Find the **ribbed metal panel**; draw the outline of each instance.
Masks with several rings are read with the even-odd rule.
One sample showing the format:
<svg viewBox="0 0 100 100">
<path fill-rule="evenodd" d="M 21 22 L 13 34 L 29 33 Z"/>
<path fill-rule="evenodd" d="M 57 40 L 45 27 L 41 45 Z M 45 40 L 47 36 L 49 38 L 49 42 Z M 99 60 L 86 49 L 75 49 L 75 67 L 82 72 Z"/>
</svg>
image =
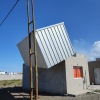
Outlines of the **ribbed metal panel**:
<svg viewBox="0 0 100 100">
<path fill-rule="evenodd" d="M 36 30 L 36 36 L 37 52 L 37 59 L 38 67 L 43 68 L 49 68 L 66 59 L 75 53 L 74 52 L 74 51 L 68 36 L 67 32 L 65 28 L 64 23 L 61 23 L 57 24 L 47 27 Z M 26 65 L 30 66 L 29 65 L 29 54 L 28 45 L 29 47 L 28 42 L 28 37 L 27 37 L 23 40 L 17 45 L 20 52 Z M 32 52 L 34 52 L 33 49 L 34 51 L 33 41 L 33 37 L 31 36 L 32 37 L 31 42 L 32 40 L 32 48 L 33 46 Z M 33 61 L 33 67 L 34 65 L 34 57 L 32 57 Z"/>
</svg>

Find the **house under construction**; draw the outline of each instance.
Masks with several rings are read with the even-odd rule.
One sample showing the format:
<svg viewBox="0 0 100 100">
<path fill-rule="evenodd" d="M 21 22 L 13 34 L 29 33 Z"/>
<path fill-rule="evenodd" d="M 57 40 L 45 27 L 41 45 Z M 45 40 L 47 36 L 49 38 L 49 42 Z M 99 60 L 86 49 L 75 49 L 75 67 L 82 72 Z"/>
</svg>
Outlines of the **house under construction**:
<svg viewBox="0 0 100 100">
<path fill-rule="evenodd" d="M 52 25 L 47 27 L 36 30 L 36 39 L 37 57 L 38 76 L 38 87 L 39 91 L 48 92 L 53 93 L 60 94 L 75 93 L 73 92 L 84 90 L 88 88 L 90 82 L 89 81 L 88 65 L 86 55 L 75 53 L 74 52 L 73 48 L 66 30 L 64 23 L 60 23 L 58 24 Z M 29 40 L 28 36 L 24 39 L 17 45 L 21 55 L 24 61 L 23 68 L 23 88 L 26 89 L 30 89 L 30 77 L 29 79 L 30 74 L 29 53 Z M 33 68 L 33 86 L 35 86 L 35 77 L 34 66 L 35 66 L 34 62 L 32 62 Z M 32 52 L 34 52 L 33 37 L 31 33 L 31 38 Z M 32 61 L 34 61 L 34 56 L 32 56 Z"/>
</svg>

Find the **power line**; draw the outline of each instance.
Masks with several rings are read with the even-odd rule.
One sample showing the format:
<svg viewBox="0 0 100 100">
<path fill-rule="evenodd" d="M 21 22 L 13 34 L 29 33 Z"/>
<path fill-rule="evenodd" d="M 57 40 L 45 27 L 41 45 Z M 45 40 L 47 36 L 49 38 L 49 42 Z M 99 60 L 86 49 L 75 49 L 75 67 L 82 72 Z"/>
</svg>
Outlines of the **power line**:
<svg viewBox="0 0 100 100">
<path fill-rule="evenodd" d="M 9 15 L 15 7 L 17 4 L 19 0 L 17 0 L 17 1 L 12 8 L 4 19 L 1 23 L 0 26 L 2 25 Z"/>
</svg>

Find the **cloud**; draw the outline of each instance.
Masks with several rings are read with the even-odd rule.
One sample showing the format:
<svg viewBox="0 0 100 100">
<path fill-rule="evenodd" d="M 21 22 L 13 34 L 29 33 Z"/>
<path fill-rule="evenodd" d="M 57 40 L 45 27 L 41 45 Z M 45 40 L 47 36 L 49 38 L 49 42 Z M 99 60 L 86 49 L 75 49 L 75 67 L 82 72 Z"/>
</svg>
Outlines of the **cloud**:
<svg viewBox="0 0 100 100">
<path fill-rule="evenodd" d="M 74 42 L 80 42 L 78 40 L 74 40 Z"/>
<path fill-rule="evenodd" d="M 79 40 L 83 41 L 85 40 L 81 39 Z"/>
<path fill-rule="evenodd" d="M 88 61 L 94 61 L 95 59 L 95 58 L 88 55 L 87 56 Z"/>
<path fill-rule="evenodd" d="M 94 43 L 91 50 L 91 56 L 98 57 L 100 57 L 100 41 L 96 41 L 98 42 L 94 42 Z"/>
<path fill-rule="evenodd" d="M 96 59 L 94 58 L 99 58 L 100 56 L 100 41 L 97 41 L 93 43 L 93 45 L 90 44 L 86 41 L 82 39 L 76 41 L 79 41 L 77 42 L 74 40 L 72 44 L 73 44 L 74 51 L 77 53 L 85 54 L 87 57 L 88 61 L 93 61 Z"/>
</svg>

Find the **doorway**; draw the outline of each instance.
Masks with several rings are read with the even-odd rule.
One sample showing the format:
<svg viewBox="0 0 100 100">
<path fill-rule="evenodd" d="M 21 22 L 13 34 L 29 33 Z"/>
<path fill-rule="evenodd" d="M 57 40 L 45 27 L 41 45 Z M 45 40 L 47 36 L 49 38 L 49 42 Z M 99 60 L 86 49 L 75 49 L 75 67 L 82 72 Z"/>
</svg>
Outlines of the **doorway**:
<svg viewBox="0 0 100 100">
<path fill-rule="evenodd" d="M 100 68 L 94 68 L 94 75 L 95 81 L 95 85 L 100 85 Z"/>
</svg>

